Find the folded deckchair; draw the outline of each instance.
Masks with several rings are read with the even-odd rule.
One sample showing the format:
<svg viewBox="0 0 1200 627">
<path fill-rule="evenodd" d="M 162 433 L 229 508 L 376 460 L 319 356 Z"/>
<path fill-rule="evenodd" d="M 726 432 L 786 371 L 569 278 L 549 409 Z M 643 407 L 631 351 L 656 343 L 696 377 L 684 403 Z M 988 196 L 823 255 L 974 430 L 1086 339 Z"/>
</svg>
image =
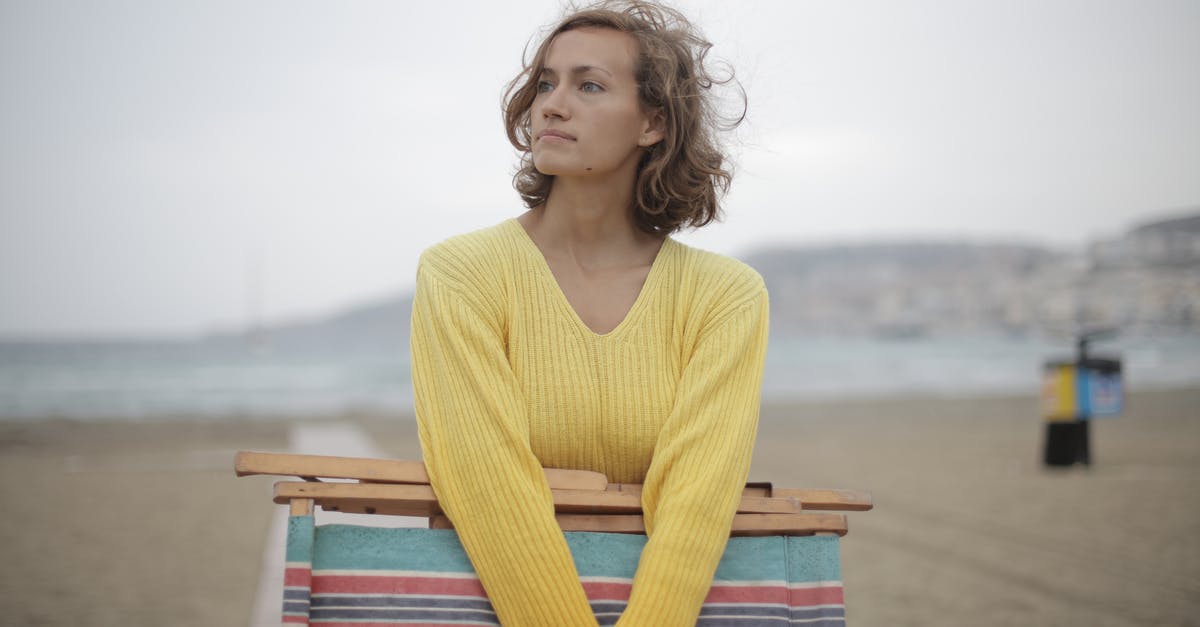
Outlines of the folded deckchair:
<svg viewBox="0 0 1200 627">
<path fill-rule="evenodd" d="M 235 462 L 236 475 L 279 475 L 303 479 L 275 483 L 274 502 L 290 505 L 284 582 L 283 623 L 307 625 L 500 625 L 450 522 L 441 512 L 422 462 L 248 452 L 238 452 Z M 840 626 L 845 624 L 838 539 L 847 533 L 846 511 L 865 511 L 873 507 L 868 494 L 843 490 L 777 488 L 767 483 L 751 483 L 744 490 L 729 540 L 697 624 L 711 627 Z M 592 472 L 546 469 L 558 521 L 564 532 L 586 593 L 600 625 L 612 625 L 624 610 L 645 538 L 638 485 L 608 483 L 604 475 Z M 385 528 L 340 524 L 314 525 L 314 507 L 347 513 L 428 517 L 430 528 Z M 321 479 L 349 480 L 353 482 L 328 482 Z"/>
</svg>

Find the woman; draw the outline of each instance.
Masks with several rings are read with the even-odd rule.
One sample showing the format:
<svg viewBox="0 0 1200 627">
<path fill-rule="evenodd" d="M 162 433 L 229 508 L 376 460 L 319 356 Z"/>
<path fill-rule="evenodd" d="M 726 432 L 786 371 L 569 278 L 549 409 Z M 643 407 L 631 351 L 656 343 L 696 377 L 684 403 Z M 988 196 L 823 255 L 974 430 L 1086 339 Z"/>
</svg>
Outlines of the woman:
<svg viewBox="0 0 1200 627">
<path fill-rule="evenodd" d="M 602 471 L 612 482 L 644 483 L 643 506 L 648 537 L 620 625 L 694 625 L 722 553 L 748 470 L 755 434 L 767 333 L 767 295 L 759 275 L 740 262 L 682 245 L 668 236 L 683 226 L 702 226 L 714 218 L 729 176 L 713 140 L 715 121 L 708 89 L 714 84 L 702 64 L 708 46 L 676 12 L 648 3 L 622 3 L 575 12 L 553 30 L 509 89 L 504 113 L 510 140 L 524 155 L 514 183 L 530 210 L 515 219 L 441 243 L 421 255 L 412 326 L 414 394 L 423 452 L 433 486 L 504 625 L 597 625 L 555 516 L 543 467 Z"/>
</svg>

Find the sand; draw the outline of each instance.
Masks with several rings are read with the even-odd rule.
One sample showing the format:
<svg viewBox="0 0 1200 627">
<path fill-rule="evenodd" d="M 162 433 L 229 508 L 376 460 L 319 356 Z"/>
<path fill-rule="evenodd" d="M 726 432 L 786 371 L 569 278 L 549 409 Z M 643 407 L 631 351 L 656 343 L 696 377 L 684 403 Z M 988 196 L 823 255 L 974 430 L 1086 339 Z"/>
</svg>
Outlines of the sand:
<svg viewBox="0 0 1200 627">
<path fill-rule="evenodd" d="M 951 399 L 919 398 L 777 404 L 765 408 L 752 478 L 791 487 L 842 487 L 872 491 L 877 509 L 850 515 L 851 532 L 841 544 L 850 625 L 1200 625 L 1200 398 L 1200 389 L 1132 393 L 1126 415 L 1093 426 L 1093 467 L 1051 471 L 1039 466 L 1042 431 L 1034 398 Z M 0 587 L 0 625 L 245 625 L 249 620 L 271 505 L 268 478 L 233 478 L 232 455 L 236 449 L 282 449 L 286 444 L 287 422 L 179 421 L 147 423 L 0 423 L 0 495 L 3 499 Z M 350 416 L 399 458 L 417 458 L 418 450 L 411 418 Z"/>
</svg>

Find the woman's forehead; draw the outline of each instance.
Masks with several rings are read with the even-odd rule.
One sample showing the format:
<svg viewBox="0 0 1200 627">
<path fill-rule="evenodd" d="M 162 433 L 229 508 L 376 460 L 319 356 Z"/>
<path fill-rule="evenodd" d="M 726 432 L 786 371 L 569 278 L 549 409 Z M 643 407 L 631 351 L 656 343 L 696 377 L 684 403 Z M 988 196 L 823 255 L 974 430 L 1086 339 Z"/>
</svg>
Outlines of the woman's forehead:
<svg viewBox="0 0 1200 627">
<path fill-rule="evenodd" d="M 634 65 L 638 49 L 637 41 L 629 34 L 609 28 L 584 28 L 571 30 L 558 34 L 550 43 L 544 63 L 544 69 L 559 74 L 579 71 L 581 69 L 596 69 L 618 76 L 633 76 Z"/>
</svg>

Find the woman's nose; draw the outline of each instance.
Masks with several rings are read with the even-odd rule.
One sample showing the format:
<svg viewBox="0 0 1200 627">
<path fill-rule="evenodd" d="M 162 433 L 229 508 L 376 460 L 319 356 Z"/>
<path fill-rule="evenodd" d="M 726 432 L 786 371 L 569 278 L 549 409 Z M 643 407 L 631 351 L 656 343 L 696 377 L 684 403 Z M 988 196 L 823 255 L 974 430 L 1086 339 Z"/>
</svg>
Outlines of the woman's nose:
<svg viewBox="0 0 1200 627">
<path fill-rule="evenodd" d="M 556 117 L 564 120 L 569 118 L 569 114 L 563 93 L 565 90 L 557 86 L 543 96 L 541 106 L 541 113 L 544 118 Z"/>
</svg>

